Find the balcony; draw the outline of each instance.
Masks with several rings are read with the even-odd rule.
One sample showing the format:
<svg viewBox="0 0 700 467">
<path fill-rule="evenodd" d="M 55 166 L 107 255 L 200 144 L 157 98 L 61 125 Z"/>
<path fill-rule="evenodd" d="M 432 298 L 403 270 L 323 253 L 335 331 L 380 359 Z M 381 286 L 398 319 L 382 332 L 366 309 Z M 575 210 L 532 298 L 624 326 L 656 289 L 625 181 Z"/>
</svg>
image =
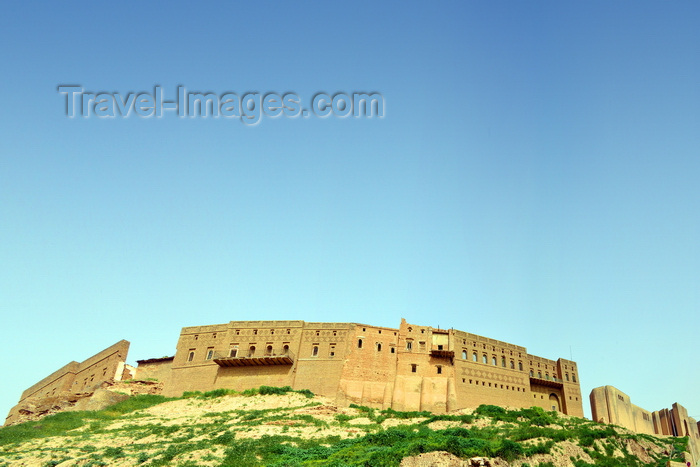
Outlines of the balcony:
<svg viewBox="0 0 700 467">
<path fill-rule="evenodd" d="M 431 349 L 430 353 L 431 357 L 438 358 L 448 358 L 452 360 L 453 360 L 455 355 L 454 351 L 450 350 L 446 350 L 439 348 L 435 349 Z"/>
<path fill-rule="evenodd" d="M 551 387 L 558 388 L 563 388 L 563 380 L 554 377 L 542 378 L 534 376 L 530 376 L 530 383 L 535 385 Z"/>
<path fill-rule="evenodd" d="M 260 366 L 283 365 L 292 365 L 294 362 L 294 354 L 290 351 L 286 351 L 285 353 L 279 354 L 273 354 L 275 353 L 257 355 L 239 356 L 232 357 L 218 352 L 214 354 L 213 361 L 222 367 Z"/>
</svg>

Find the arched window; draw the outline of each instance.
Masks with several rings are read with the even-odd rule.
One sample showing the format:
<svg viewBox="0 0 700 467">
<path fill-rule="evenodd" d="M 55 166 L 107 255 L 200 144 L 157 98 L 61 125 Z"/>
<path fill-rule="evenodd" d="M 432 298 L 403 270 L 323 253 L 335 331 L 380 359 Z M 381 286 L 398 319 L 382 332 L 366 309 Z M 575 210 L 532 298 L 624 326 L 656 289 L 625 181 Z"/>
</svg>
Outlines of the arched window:
<svg viewBox="0 0 700 467">
<path fill-rule="evenodd" d="M 381 351 L 382 347 L 381 343 L 377 343 L 376 345 L 377 349 L 377 351 Z"/>
<path fill-rule="evenodd" d="M 256 346 L 251 346 L 249 349 L 249 357 L 253 357 L 255 353 L 256 348 L 254 347 Z"/>
<path fill-rule="evenodd" d="M 467 354 L 466 350 L 463 350 L 462 353 L 462 359 L 465 360 L 467 359 Z"/>
<path fill-rule="evenodd" d="M 188 355 L 188 360 L 186 361 L 190 362 L 193 361 L 195 354 L 195 352 L 194 351 L 190 351 Z"/>
<path fill-rule="evenodd" d="M 495 356 L 493 356 L 492 359 L 492 363 L 495 367 L 497 364 L 497 360 Z"/>
<path fill-rule="evenodd" d="M 510 363 L 510 369 L 515 369 L 515 364 L 513 360 L 511 360 Z"/>
<path fill-rule="evenodd" d="M 472 360 L 473 362 L 477 362 L 478 360 L 478 356 L 476 352 L 473 352 L 472 356 Z"/>
<path fill-rule="evenodd" d="M 523 371 L 523 366 L 522 362 L 519 362 L 518 365 L 519 370 L 522 371 Z"/>
<path fill-rule="evenodd" d="M 318 356 L 318 352 L 319 348 L 318 345 L 314 345 L 312 351 L 312 356 L 314 357 Z"/>
<path fill-rule="evenodd" d="M 542 379 L 540 378 L 542 378 L 542 374 L 541 371 L 538 371 L 538 378 Z"/>
<path fill-rule="evenodd" d="M 485 364 L 489 363 L 488 362 L 488 356 L 485 354 L 483 354 L 482 357 L 482 362 Z"/>
<path fill-rule="evenodd" d="M 358 348 L 362 348 L 363 347 L 363 343 L 362 339 L 358 339 Z"/>
<path fill-rule="evenodd" d="M 534 377 L 534 373 L 533 370 L 530 370 L 530 374 L 529 375 L 530 377 Z"/>
<path fill-rule="evenodd" d="M 506 367 L 506 358 L 504 357 L 501 358 L 501 363 L 502 367 Z"/>
<path fill-rule="evenodd" d="M 272 356 L 273 352 L 273 348 L 272 345 L 268 345 L 266 349 L 266 355 L 271 356 Z"/>
<path fill-rule="evenodd" d="M 289 345 L 284 345 L 283 347 L 283 351 L 286 356 L 289 352 Z"/>
<path fill-rule="evenodd" d="M 574 374 L 572 374 L 572 380 L 575 384 L 577 382 L 576 377 L 576 375 Z"/>
</svg>

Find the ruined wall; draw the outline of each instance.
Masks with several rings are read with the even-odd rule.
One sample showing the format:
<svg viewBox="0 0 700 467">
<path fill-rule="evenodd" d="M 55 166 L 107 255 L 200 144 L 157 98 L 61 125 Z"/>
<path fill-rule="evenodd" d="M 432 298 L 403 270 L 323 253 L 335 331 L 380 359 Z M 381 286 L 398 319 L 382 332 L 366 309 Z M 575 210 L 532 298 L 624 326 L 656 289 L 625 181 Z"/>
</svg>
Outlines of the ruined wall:
<svg viewBox="0 0 700 467">
<path fill-rule="evenodd" d="M 613 424 L 618 425 L 639 433 L 654 434 L 656 433 L 654 426 L 653 417 L 651 412 L 632 404 L 629 396 L 616 388 L 612 386 L 604 386 L 593 389 L 590 395 L 591 408 L 593 420 L 602 423 Z"/>
<path fill-rule="evenodd" d="M 122 340 L 94 355 L 81 363 L 75 377 L 71 390 L 73 392 L 88 392 L 100 387 L 103 381 L 118 380 L 122 380 L 122 372 L 129 348 L 129 341 Z"/>
<path fill-rule="evenodd" d="M 129 347 L 129 341 L 122 340 L 92 356 L 80 363 L 73 361 L 28 388 L 22 393 L 19 403 L 10 410 L 5 423 L 12 422 L 17 416 L 23 404 L 29 400 L 57 396 L 66 392 L 70 393 L 89 392 L 100 386 L 103 382 L 121 378 L 121 370 L 123 370 Z"/>
</svg>

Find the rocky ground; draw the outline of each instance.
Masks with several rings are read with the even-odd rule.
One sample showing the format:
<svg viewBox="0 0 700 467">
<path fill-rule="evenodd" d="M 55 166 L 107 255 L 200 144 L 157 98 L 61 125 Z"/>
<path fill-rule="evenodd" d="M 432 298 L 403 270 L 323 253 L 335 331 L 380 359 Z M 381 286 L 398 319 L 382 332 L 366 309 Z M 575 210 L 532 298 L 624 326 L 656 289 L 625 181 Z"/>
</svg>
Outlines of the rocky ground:
<svg viewBox="0 0 700 467">
<path fill-rule="evenodd" d="M 66 429 L 54 434 L 52 419 L 0 429 L 0 466 L 33 466 L 38 467 L 171 465 L 183 467 L 199 466 L 300 465 L 330 465 L 318 460 L 304 464 L 301 450 L 293 464 L 275 464 L 269 452 L 277 452 L 285 456 L 285 448 L 323 449 L 346 440 L 358 439 L 404 426 L 410 432 L 443 433 L 447 430 L 464 428 L 474 433 L 490 433 L 528 424 L 498 421 L 464 410 L 447 417 L 428 417 L 424 414 L 388 415 L 361 407 L 339 407 L 328 399 L 291 392 L 283 395 L 247 395 L 197 396 L 172 400 L 121 414 L 107 409 L 100 412 L 85 412 L 87 418 L 79 419 L 83 411 L 65 416 Z M 669 454 L 669 443 L 650 437 L 640 437 L 617 427 L 614 438 L 596 439 L 591 445 L 576 439 L 558 440 L 547 453 L 523 454 L 509 461 L 496 457 L 461 457 L 439 451 L 407 456 L 397 461 L 369 461 L 364 464 L 338 463 L 332 465 L 399 465 L 403 467 L 432 466 L 448 467 L 479 465 L 522 467 L 596 465 L 592 453 L 606 453 L 612 461 L 609 465 L 659 465 L 660 459 Z M 69 410 L 86 407 L 93 411 L 101 408 L 113 398 L 124 399 L 129 395 L 159 392 L 155 383 L 117 383 L 77 400 L 65 400 Z M 592 422 L 560 416 L 552 429 L 563 430 L 588 424 L 590 430 L 600 430 Z M 61 404 L 49 404 L 27 408 L 26 420 L 31 420 L 56 410 Z M 518 441 L 525 448 L 546 443 L 548 439 L 533 438 Z M 46 436 L 32 432 L 46 430 Z"/>
</svg>

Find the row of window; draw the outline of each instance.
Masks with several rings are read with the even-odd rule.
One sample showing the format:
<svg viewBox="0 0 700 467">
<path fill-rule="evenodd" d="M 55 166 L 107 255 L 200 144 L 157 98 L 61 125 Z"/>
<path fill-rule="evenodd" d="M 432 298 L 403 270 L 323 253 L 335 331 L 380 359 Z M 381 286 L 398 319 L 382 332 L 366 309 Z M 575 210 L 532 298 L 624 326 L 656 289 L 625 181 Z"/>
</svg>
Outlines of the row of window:
<svg viewBox="0 0 700 467">
<path fill-rule="evenodd" d="M 501 389 L 510 390 L 520 392 L 521 390 L 525 393 L 525 388 L 518 387 L 514 386 L 500 384 L 500 388 Z M 486 386 L 487 382 L 483 381 L 469 379 L 469 384 L 474 384 L 478 386 L 480 383 L 482 386 Z M 499 388 L 499 384 L 497 383 L 488 382 L 488 387 L 492 387 L 497 389 Z M 464 377 L 461 382 L 466 383 L 466 379 Z"/>
<path fill-rule="evenodd" d="M 382 351 L 382 343 L 378 342 L 375 342 L 375 350 L 379 352 L 380 351 Z M 357 347 L 361 349 L 364 345 L 364 342 L 362 338 L 359 338 L 357 343 Z M 396 348 L 392 345 L 390 345 L 390 353 L 395 353 Z"/>
<path fill-rule="evenodd" d="M 284 344 L 280 352 L 275 351 L 272 345 L 268 345 L 262 355 L 258 352 L 255 345 L 251 345 L 248 349 L 246 353 L 241 352 L 237 344 L 230 348 L 227 357 L 237 357 L 248 356 L 246 357 L 264 356 L 285 355 L 289 353 L 289 344 Z M 212 360 L 215 354 L 213 346 L 206 349 L 205 356 L 205 360 Z M 196 356 L 196 349 L 189 349 L 188 353 L 187 362 L 191 362 L 195 360 Z"/>
</svg>

